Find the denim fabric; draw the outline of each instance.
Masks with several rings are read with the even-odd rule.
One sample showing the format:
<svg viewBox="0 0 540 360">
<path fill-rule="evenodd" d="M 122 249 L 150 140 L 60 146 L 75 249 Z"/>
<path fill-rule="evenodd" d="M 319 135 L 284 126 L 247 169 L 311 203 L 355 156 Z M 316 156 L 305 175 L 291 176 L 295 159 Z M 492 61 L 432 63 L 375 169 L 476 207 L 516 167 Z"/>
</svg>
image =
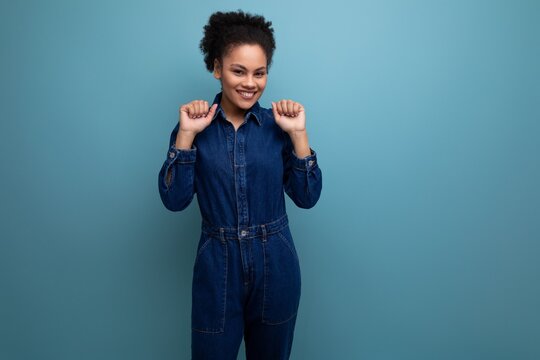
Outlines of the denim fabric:
<svg viewBox="0 0 540 360">
<path fill-rule="evenodd" d="M 290 137 L 275 122 L 271 108 L 262 108 L 258 101 L 247 111 L 243 122 L 237 130 L 226 118 L 220 104 L 222 91 L 215 96 L 213 104 L 218 104 L 213 120 L 209 126 L 196 135 L 191 149 L 175 149 L 175 141 L 179 126 L 178 122 L 170 135 L 168 154 L 159 172 L 158 185 L 161 199 L 166 208 L 172 211 L 181 211 L 189 205 L 196 193 L 202 219 L 201 232 L 193 267 L 192 300 L 192 359 L 236 359 L 243 335 L 248 359 L 289 359 L 301 289 L 301 279 L 299 259 L 288 223 L 284 194 L 285 192 L 299 208 L 311 208 L 318 202 L 322 187 L 322 176 L 315 151 L 311 148 L 311 154 L 303 158 L 297 158 Z"/>
</svg>

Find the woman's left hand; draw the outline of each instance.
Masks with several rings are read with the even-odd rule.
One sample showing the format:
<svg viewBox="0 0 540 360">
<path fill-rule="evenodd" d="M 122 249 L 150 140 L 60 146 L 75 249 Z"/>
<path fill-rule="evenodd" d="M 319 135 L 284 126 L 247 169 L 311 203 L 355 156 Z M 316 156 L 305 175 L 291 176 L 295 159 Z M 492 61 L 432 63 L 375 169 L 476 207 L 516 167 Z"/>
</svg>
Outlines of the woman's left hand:
<svg viewBox="0 0 540 360">
<path fill-rule="evenodd" d="M 272 108 L 274 117 L 276 122 L 281 129 L 290 134 L 297 131 L 305 131 L 305 111 L 303 107 L 300 103 L 285 99 L 277 102 L 272 102 Z"/>
</svg>

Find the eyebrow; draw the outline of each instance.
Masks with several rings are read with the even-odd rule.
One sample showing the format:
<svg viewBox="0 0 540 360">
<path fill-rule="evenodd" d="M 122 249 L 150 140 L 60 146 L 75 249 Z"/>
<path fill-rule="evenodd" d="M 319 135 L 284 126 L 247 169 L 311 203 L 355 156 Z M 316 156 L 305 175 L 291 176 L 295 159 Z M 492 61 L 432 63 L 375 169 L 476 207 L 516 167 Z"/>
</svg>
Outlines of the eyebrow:
<svg viewBox="0 0 540 360">
<path fill-rule="evenodd" d="M 236 66 L 241 68 L 245 70 L 248 69 L 244 66 L 239 64 L 231 64 L 231 66 Z M 256 70 L 262 70 L 266 68 L 267 67 L 262 66 L 264 67 L 257 68 Z"/>
</svg>

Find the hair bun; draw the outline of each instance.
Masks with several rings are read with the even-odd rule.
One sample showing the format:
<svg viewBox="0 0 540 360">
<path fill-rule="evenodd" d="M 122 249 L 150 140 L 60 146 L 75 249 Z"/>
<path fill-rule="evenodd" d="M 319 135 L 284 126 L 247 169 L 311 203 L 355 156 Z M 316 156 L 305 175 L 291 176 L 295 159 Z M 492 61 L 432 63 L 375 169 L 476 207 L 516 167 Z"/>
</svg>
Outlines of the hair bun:
<svg viewBox="0 0 540 360">
<path fill-rule="evenodd" d="M 261 46 L 266 53 L 267 61 L 267 72 L 270 67 L 275 46 L 274 32 L 271 21 L 266 21 L 262 15 L 251 14 L 238 9 L 237 11 L 225 12 L 218 11 L 213 13 L 209 18 L 208 22 L 204 27 L 204 35 L 200 42 L 199 48 L 204 55 L 204 61 L 207 70 L 211 72 L 214 70 L 214 58 L 220 59 L 229 51 L 231 46 L 242 44 L 257 44 Z"/>
</svg>

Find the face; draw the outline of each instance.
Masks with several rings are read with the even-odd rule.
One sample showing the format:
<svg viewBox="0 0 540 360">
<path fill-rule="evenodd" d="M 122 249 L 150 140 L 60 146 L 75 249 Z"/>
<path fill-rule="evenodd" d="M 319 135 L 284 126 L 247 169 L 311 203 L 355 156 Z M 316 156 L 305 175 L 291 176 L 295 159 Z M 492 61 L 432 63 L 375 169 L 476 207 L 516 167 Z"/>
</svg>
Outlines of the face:
<svg viewBox="0 0 540 360">
<path fill-rule="evenodd" d="M 214 63 L 214 77 L 221 80 L 223 94 L 222 97 L 222 106 L 227 114 L 231 116 L 237 116 L 242 114 L 254 104 L 261 97 L 267 82 L 267 59 L 264 50 L 258 45 L 254 45 L 243 44 L 234 47 L 223 59 L 223 65 L 221 67 L 217 58 Z"/>
</svg>

